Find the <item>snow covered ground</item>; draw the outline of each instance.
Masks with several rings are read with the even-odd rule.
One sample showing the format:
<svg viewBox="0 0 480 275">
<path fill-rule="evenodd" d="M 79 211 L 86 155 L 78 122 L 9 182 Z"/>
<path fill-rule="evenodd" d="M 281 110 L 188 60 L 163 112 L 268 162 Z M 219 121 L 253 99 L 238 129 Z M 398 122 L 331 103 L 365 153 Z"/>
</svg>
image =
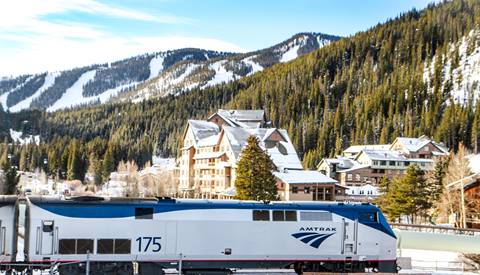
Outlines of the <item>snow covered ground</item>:
<svg viewBox="0 0 480 275">
<path fill-rule="evenodd" d="M 15 105 L 9 108 L 10 113 L 11 112 L 18 112 L 24 109 L 25 109 L 29 108 L 32 101 L 40 96 L 46 90 L 51 87 L 55 82 L 55 78 L 61 73 L 57 72 L 52 72 L 54 73 L 48 73 L 45 78 L 44 84 L 36 91 L 30 96 L 19 102 Z"/>
<path fill-rule="evenodd" d="M 23 132 L 19 131 L 16 131 L 12 129 L 10 129 L 10 136 L 14 142 L 22 144 L 29 144 L 34 142 L 38 145 L 40 142 L 40 136 L 38 135 L 28 135 L 24 137 Z"/>
<path fill-rule="evenodd" d="M 76 82 L 71 87 L 67 89 L 60 99 L 56 101 L 53 105 L 48 108 L 47 111 L 52 112 L 57 110 L 71 107 L 75 105 L 81 104 L 84 100 L 83 91 L 83 86 L 88 82 L 93 80 L 96 74 L 96 70 L 91 70 L 82 74 Z"/>
<path fill-rule="evenodd" d="M 159 75 L 163 70 L 163 66 L 164 56 L 163 54 L 160 54 L 156 56 L 150 61 L 149 67 L 150 65 L 150 75 L 148 79 L 151 79 Z"/>
<path fill-rule="evenodd" d="M 430 90 L 432 87 L 432 81 L 436 62 L 443 61 L 443 67 L 442 71 L 443 75 L 442 87 L 444 87 L 451 84 L 450 94 L 453 100 L 458 103 L 464 104 L 472 100 L 477 101 L 480 97 L 480 45 L 478 41 L 480 41 L 480 30 L 472 30 L 469 34 L 461 39 L 459 43 L 450 45 L 450 50 L 449 55 L 453 57 L 455 49 L 458 49 L 458 63 L 454 68 L 452 58 L 448 58 L 445 56 L 435 56 L 430 63 L 425 63 L 423 76 L 424 82 L 428 85 Z"/>
<path fill-rule="evenodd" d="M 216 72 L 213 78 L 206 83 L 203 87 L 212 86 L 217 84 L 226 83 L 230 81 L 234 80 L 234 75 L 232 71 L 227 71 L 224 66 L 226 62 L 224 59 L 223 61 L 219 61 L 214 63 L 209 66 L 209 68 Z"/>
</svg>

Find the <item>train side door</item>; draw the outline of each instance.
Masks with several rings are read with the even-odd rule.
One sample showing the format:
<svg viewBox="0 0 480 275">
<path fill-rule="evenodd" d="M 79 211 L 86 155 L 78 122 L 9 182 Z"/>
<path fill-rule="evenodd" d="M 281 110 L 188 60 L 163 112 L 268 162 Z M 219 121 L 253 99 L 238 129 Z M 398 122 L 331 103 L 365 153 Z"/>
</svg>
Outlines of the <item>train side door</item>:
<svg viewBox="0 0 480 275">
<path fill-rule="evenodd" d="M 344 218 L 342 222 L 343 224 L 343 235 L 342 254 L 344 254 L 348 256 L 357 254 L 357 249 L 358 227 L 358 220 L 352 221 Z"/>
<path fill-rule="evenodd" d="M 39 254 L 44 255 L 52 255 L 54 250 L 54 221 L 52 220 L 43 220 L 41 226 L 42 227 L 37 227 L 37 247 L 39 247 L 38 251 L 42 252 Z"/>
</svg>

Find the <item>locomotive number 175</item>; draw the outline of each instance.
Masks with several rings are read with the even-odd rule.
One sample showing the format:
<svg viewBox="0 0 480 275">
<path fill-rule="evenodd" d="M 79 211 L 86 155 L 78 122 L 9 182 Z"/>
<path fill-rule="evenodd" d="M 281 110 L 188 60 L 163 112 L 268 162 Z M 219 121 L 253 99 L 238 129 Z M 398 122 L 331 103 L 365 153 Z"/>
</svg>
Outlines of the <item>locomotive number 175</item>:
<svg viewBox="0 0 480 275">
<path fill-rule="evenodd" d="M 159 252 L 161 249 L 161 245 L 160 243 L 161 237 L 139 237 L 136 239 L 138 250 L 138 252 Z"/>
</svg>

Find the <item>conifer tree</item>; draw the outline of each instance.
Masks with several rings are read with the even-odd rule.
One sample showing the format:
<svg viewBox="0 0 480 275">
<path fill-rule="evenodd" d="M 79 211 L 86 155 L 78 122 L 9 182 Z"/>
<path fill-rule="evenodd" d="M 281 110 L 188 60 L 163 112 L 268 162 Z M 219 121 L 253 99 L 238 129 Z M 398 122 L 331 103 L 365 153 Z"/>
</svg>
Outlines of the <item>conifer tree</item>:
<svg viewBox="0 0 480 275">
<path fill-rule="evenodd" d="M 12 166 L 10 162 L 11 161 L 7 161 L 2 163 L 2 169 L 4 173 L 4 183 L 5 187 L 4 194 L 10 195 L 15 194 L 20 177 L 20 175 L 18 175 L 16 167 Z"/>
<path fill-rule="evenodd" d="M 115 171 L 115 166 L 116 168 L 114 154 L 114 149 L 113 144 L 109 144 L 104 156 L 102 166 L 102 171 L 103 179 L 104 181 L 108 180 L 109 177 L 111 172 Z"/>
<path fill-rule="evenodd" d="M 242 200 L 265 200 L 269 201 L 277 199 L 277 192 L 276 181 L 272 171 L 276 170 L 274 165 L 268 154 L 260 147 L 258 138 L 251 136 L 247 140 L 247 146 L 241 150 L 241 157 L 237 164 L 235 185 L 236 187 L 237 197 Z"/>
<path fill-rule="evenodd" d="M 68 180 L 79 180 L 83 181 L 84 177 L 84 169 L 81 155 L 79 141 L 77 140 L 73 140 L 70 146 L 70 152 L 68 160 L 67 177 Z"/>
</svg>

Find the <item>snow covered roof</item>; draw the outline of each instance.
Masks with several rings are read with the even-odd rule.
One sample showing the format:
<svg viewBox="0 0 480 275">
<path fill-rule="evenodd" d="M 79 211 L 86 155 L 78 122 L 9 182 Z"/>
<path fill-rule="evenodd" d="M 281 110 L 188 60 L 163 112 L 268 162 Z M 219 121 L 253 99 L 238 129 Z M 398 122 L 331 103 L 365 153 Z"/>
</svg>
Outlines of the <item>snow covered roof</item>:
<svg viewBox="0 0 480 275">
<path fill-rule="evenodd" d="M 361 154 L 365 154 L 366 156 L 372 160 L 401 160 L 406 160 L 406 158 L 396 151 L 384 150 L 362 150 L 360 154 L 357 156 L 357 160 L 359 158 Z"/>
<path fill-rule="evenodd" d="M 415 152 L 419 150 L 425 146 L 426 145 L 432 142 L 431 140 L 425 137 L 417 138 L 399 137 L 398 136 L 392 145 L 398 142 L 399 143 L 406 149 L 411 152 Z"/>
<path fill-rule="evenodd" d="M 480 173 L 480 154 L 476 154 L 478 155 L 469 155 L 468 158 L 469 162 L 469 166 L 470 170 L 474 173 Z"/>
<path fill-rule="evenodd" d="M 434 160 L 430 159 L 420 158 L 409 158 L 405 160 L 412 162 L 427 163 L 434 163 Z"/>
<path fill-rule="evenodd" d="M 201 147 L 212 146 L 216 145 L 220 136 L 218 135 L 220 134 L 215 134 L 217 135 L 214 135 L 207 137 L 203 139 L 198 140 L 197 145 L 197 147 Z"/>
<path fill-rule="evenodd" d="M 262 122 L 264 122 L 265 112 L 264 110 L 227 110 L 219 109 L 216 113 L 210 116 L 209 119 L 216 114 L 223 118 L 229 125 L 229 126 L 236 127 L 252 128 L 261 126 Z"/>
<path fill-rule="evenodd" d="M 216 135 L 220 132 L 220 128 L 214 123 L 206 121 L 200 120 L 188 120 L 188 123 L 194 135 L 196 142 L 197 142 L 208 137 L 210 137 Z"/>
<path fill-rule="evenodd" d="M 379 145 L 353 145 L 344 150 L 343 152 L 346 153 L 354 154 L 359 153 L 363 150 L 388 150 L 391 146 L 391 144 L 381 144 Z"/>
<path fill-rule="evenodd" d="M 228 140 L 232 148 L 236 160 L 238 160 L 243 147 L 246 146 L 248 137 L 254 135 L 260 140 L 260 146 L 267 151 L 276 167 L 280 169 L 286 168 L 289 169 L 303 169 L 303 167 L 295 149 L 290 139 L 286 130 L 273 128 L 243 128 L 227 126 L 223 128 L 225 136 Z M 265 138 L 271 135 L 273 129 L 279 132 L 285 140 L 277 142 L 273 147 L 269 146 L 268 149 L 265 144 Z"/>
<path fill-rule="evenodd" d="M 338 169 L 347 169 L 352 167 L 359 164 L 358 163 L 358 162 L 349 158 L 340 156 L 337 156 L 337 158 L 324 158 L 323 161 L 325 161 L 329 166 L 335 164 L 336 164 Z"/>
<path fill-rule="evenodd" d="M 192 159 L 204 159 L 217 158 L 226 153 L 224 152 L 208 152 L 206 153 L 201 153 L 195 154 L 194 158 Z"/>
<path fill-rule="evenodd" d="M 274 174 L 277 178 L 286 183 L 291 184 L 336 184 L 337 181 L 317 171 L 303 170 L 288 170 L 284 172 L 274 172 Z"/>
<path fill-rule="evenodd" d="M 360 165 L 356 165 L 348 169 L 342 170 L 337 172 L 341 173 L 345 172 L 348 173 L 346 172 L 350 172 L 360 169 L 368 168 L 371 166 L 369 165 L 362 165 L 358 164 Z"/>
</svg>

